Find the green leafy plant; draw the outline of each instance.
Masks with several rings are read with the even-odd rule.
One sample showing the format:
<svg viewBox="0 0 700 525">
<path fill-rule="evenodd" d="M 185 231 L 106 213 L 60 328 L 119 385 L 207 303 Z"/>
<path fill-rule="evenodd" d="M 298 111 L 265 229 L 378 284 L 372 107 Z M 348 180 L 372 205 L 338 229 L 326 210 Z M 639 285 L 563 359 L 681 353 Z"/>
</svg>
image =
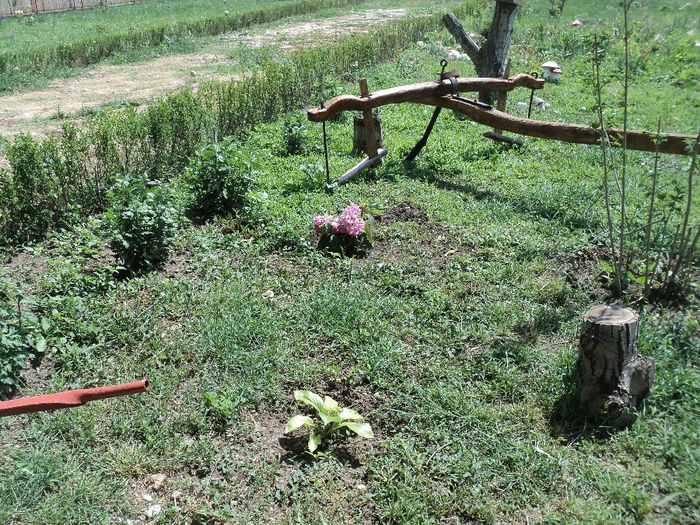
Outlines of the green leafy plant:
<svg viewBox="0 0 700 525">
<path fill-rule="evenodd" d="M 19 384 L 21 374 L 27 362 L 44 354 L 47 349 L 47 336 L 50 326 L 50 321 L 46 318 L 37 316 L 31 308 L 35 306 L 31 301 L 27 299 L 8 281 L 0 279 L 0 399 L 7 398 Z"/>
<path fill-rule="evenodd" d="M 284 156 L 293 155 L 307 155 L 312 149 L 310 144 L 309 129 L 306 120 L 302 114 L 298 113 L 292 113 L 284 117 L 283 122 L 282 147 Z"/>
<path fill-rule="evenodd" d="M 655 157 L 646 210 L 635 209 L 634 202 L 629 193 L 630 183 L 627 140 L 630 80 L 630 45 L 629 12 L 633 3 L 629 0 L 622 2 L 623 14 L 623 98 L 621 102 L 623 113 L 623 136 L 620 142 L 613 142 L 608 134 L 604 114 L 602 66 L 606 54 L 607 40 L 593 36 L 593 84 L 596 101 L 595 110 L 597 118 L 596 128 L 600 130 L 602 159 L 604 199 L 607 224 L 607 243 L 611 251 L 611 261 L 600 262 L 605 276 L 611 284 L 614 293 L 619 296 L 637 294 L 637 301 L 646 301 L 654 297 L 681 297 L 689 292 L 700 239 L 700 225 L 693 210 L 693 192 L 700 141 L 700 133 L 688 145 L 688 152 L 691 158 L 685 189 L 676 182 L 672 191 L 664 191 L 661 187 L 659 160 L 659 145 L 662 139 L 660 118 L 657 124 Z M 614 155 L 611 146 L 619 146 L 621 150 L 619 162 Z"/>
<path fill-rule="evenodd" d="M 107 226 L 109 233 L 111 246 L 126 268 L 134 273 L 155 268 L 167 258 L 178 225 L 179 214 L 174 205 L 174 198 L 169 188 L 157 182 L 151 181 L 144 175 L 119 178 L 108 195 L 110 206 L 106 213 Z"/>
<path fill-rule="evenodd" d="M 189 194 L 188 212 L 197 220 L 205 220 L 214 216 L 230 214 L 239 210 L 247 203 L 247 196 L 258 170 L 254 156 L 238 142 L 230 138 L 218 143 L 205 146 L 196 155 L 184 175 L 184 184 Z"/>
<path fill-rule="evenodd" d="M 226 426 L 236 415 L 238 411 L 242 396 L 231 389 L 226 389 L 221 391 L 209 391 L 205 392 L 204 397 L 205 405 L 207 416 L 219 430 L 223 430 Z"/>
<path fill-rule="evenodd" d="M 373 438 L 374 436 L 371 426 L 359 413 L 352 409 L 340 407 L 336 401 L 327 395 L 322 399 L 318 394 L 305 390 L 298 390 L 293 393 L 296 400 L 316 410 L 320 422 L 315 421 L 312 417 L 300 414 L 291 418 L 286 425 L 284 433 L 290 433 L 303 427 L 309 427 L 311 431 L 308 441 L 308 450 L 312 453 L 346 431 L 350 431 L 363 438 Z"/>
</svg>

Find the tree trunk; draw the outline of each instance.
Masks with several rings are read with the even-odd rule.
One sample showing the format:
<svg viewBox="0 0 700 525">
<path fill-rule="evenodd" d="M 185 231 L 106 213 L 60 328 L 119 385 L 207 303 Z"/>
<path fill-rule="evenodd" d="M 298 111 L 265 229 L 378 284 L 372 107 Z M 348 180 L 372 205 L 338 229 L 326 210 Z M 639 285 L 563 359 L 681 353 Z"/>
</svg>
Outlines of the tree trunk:
<svg viewBox="0 0 700 525">
<path fill-rule="evenodd" d="M 443 23 L 470 58 L 473 63 L 479 77 L 490 77 L 499 78 L 503 77 L 507 60 L 517 8 L 523 0 L 497 0 L 493 18 L 484 43 L 480 48 L 469 35 L 456 17 L 450 12 L 443 17 Z M 495 93 L 488 91 L 481 91 L 479 95 L 479 100 L 488 104 L 493 104 L 496 97 Z"/>
<path fill-rule="evenodd" d="M 634 311 L 618 306 L 599 305 L 590 309 L 585 315 L 581 331 L 579 346 L 579 356 L 576 368 L 576 376 L 579 389 L 579 400 L 581 409 L 588 415 L 618 427 L 623 427 L 633 422 L 636 416 L 635 412 L 649 393 L 654 379 L 655 371 L 654 359 L 641 357 L 637 350 L 639 327 L 639 316 Z"/>
</svg>

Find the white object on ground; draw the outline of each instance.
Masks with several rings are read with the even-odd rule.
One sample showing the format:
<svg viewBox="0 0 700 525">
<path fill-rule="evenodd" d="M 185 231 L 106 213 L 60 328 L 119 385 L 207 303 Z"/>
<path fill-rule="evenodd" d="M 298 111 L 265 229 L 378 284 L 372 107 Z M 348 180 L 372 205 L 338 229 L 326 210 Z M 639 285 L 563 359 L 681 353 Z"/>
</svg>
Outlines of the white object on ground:
<svg viewBox="0 0 700 525">
<path fill-rule="evenodd" d="M 547 61 L 541 65 L 542 71 L 542 77 L 546 81 L 555 83 L 559 82 L 559 80 L 562 70 L 560 66 L 554 61 Z"/>
<path fill-rule="evenodd" d="M 144 515 L 148 518 L 150 519 L 154 518 L 159 515 L 162 510 L 162 506 L 158 504 L 156 504 L 149 507 L 144 511 Z"/>
<path fill-rule="evenodd" d="M 153 485 L 154 489 L 159 489 L 163 484 L 167 476 L 166 475 L 162 473 L 157 473 L 159 474 L 155 474 L 151 475 L 151 479 L 153 480 Z"/>
</svg>

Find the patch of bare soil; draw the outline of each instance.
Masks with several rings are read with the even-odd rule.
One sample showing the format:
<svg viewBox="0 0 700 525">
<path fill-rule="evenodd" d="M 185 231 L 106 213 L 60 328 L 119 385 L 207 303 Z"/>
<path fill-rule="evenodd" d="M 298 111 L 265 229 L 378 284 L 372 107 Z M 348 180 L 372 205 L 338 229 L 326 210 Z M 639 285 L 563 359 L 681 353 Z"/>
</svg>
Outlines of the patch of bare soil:
<svg viewBox="0 0 700 525">
<path fill-rule="evenodd" d="M 277 45 L 284 50 L 291 50 L 318 45 L 326 40 L 330 36 L 338 36 L 356 33 L 368 33 L 371 26 L 387 24 L 406 15 L 405 9 L 374 9 L 376 10 L 358 12 L 345 16 L 315 20 L 272 28 L 263 32 L 253 31 L 249 34 L 245 33 L 236 33 L 224 36 L 223 41 L 246 45 L 256 48 L 273 45 Z"/>
<path fill-rule="evenodd" d="M 562 270 L 565 278 L 572 288 L 582 291 L 592 298 L 604 298 L 609 296 L 609 291 L 605 288 L 604 284 L 601 280 L 601 272 L 599 264 L 600 260 L 609 261 L 611 257 L 611 253 L 608 248 L 601 246 L 595 246 L 584 250 L 577 250 L 556 255 L 554 259 Z"/>
<path fill-rule="evenodd" d="M 353 13 L 346 16 L 280 25 L 270 29 L 223 35 L 219 42 L 196 53 L 178 54 L 132 64 L 98 66 L 85 75 L 68 79 L 57 79 L 44 89 L 0 96 L 0 129 L 3 136 L 11 136 L 21 132 L 29 132 L 38 138 L 61 127 L 63 115 L 73 117 L 81 111 L 119 102 L 140 103 L 187 86 L 195 86 L 204 80 L 236 80 L 242 78 L 242 74 L 223 75 L 212 71 L 202 71 L 202 67 L 224 65 L 231 60 L 226 56 L 236 47 L 243 45 L 254 47 L 276 45 L 286 51 L 326 43 L 329 36 L 368 32 L 370 26 L 388 23 L 405 15 L 405 11 L 401 9 L 389 10 L 371 10 Z"/>
<path fill-rule="evenodd" d="M 22 131 L 28 131 L 39 137 L 61 125 L 60 115 L 74 115 L 83 110 L 120 102 L 142 102 L 193 84 L 196 80 L 191 73 L 193 67 L 226 62 L 226 57 L 208 53 L 174 55 L 138 63 L 123 65 L 100 66 L 80 77 L 55 80 L 45 89 L 4 96 L 0 97 L 0 128 L 6 137 Z M 37 127 L 37 121 L 53 119 L 50 123 L 43 122 Z M 234 79 L 240 76 L 230 76 Z"/>
<path fill-rule="evenodd" d="M 38 277 L 43 276 L 45 272 L 45 261 L 41 256 L 25 251 L 23 251 L 11 257 L 5 264 L 0 265 L 0 274 L 8 279 L 26 295 L 30 295 L 36 283 Z"/>
<path fill-rule="evenodd" d="M 376 214 L 375 238 L 366 260 L 370 261 L 395 262 L 414 260 L 430 260 L 436 267 L 442 267 L 456 256 L 465 254 L 465 247 L 460 242 L 460 237 L 445 226 L 431 222 L 426 213 L 419 205 L 406 201 L 397 204 L 380 214 Z M 396 226 L 400 223 L 412 223 L 416 225 L 412 230 L 418 230 L 405 235 Z"/>
<path fill-rule="evenodd" d="M 396 222 L 402 222 L 411 221 L 425 225 L 429 223 L 428 217 L 425 211 L 420 206 L 408 201 L 397 204 L 385 212 L 376 215 L 375 220 L 379 223 L 385 224 L 387 225 Z"/>
</svg>

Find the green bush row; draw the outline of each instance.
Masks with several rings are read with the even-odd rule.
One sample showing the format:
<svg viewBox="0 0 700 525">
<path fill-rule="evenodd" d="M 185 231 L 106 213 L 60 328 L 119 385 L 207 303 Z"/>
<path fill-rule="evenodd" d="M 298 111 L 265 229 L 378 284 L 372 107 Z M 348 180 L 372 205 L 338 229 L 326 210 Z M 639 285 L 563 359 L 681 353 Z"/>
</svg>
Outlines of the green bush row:
<svg viewBox="0 0 700 525">
<path fill-rule="evenodd" d="M 235 82 L 210 82 L 195 92 L 185 90 L 163 97 L 141 112 L 131 108 L 108 111 L 89 118 L 84 128 L 67 127 L 61 135 L 39 143 L 27 135 L 17 136 L 8 148 L 10 168 L 0 173 L 0 245 L 15 245 L 40 239 L 48 229 L 64 226 L 77 218 L 88 216 L 104 209 L 105 193 L 118 177 L 146 173 L 152 181 L 165 181 L 182 172 L 199 147 L 227 136 L 243 138 L 257 125 L 271 120 L 286 112 L 319 102 L 336 91 L 340 83 L 357 79 L 363 69 L 390 58 L 426 33 L 440 28 L 440 16 L 434 15 L 399 21 L 366 34 L 348 36 L 332 45 L 302 50 L 280 60 L 265 62 L 251 77 Z M 471 13 L 471 6 L 467 5 L 457 11 L 457 15 Z"/>
<path fill-rule="evenodd" d="M 191 20 L 165 24 L 145 29 L 136 29 L 121 33 L 105 34 L 99 39 L 86 39 L 49 47 L 39 47 L 28 50 L 19 49 L 0 53 L 0 74 L 14 67 L 27 68 L 31 70 L 40 70 L 53 66 L 84 66 L 92 64 L 117 53 L 140 48 L 155 47 L 179 37 L 215 35 L 293 16 L 311 13 L 322 9 L 347 6 L 362 3 L 366 0 L 301 0 L 289 4 L 230 15 L 222 15 L 200 20 Z"/>
</svg>

